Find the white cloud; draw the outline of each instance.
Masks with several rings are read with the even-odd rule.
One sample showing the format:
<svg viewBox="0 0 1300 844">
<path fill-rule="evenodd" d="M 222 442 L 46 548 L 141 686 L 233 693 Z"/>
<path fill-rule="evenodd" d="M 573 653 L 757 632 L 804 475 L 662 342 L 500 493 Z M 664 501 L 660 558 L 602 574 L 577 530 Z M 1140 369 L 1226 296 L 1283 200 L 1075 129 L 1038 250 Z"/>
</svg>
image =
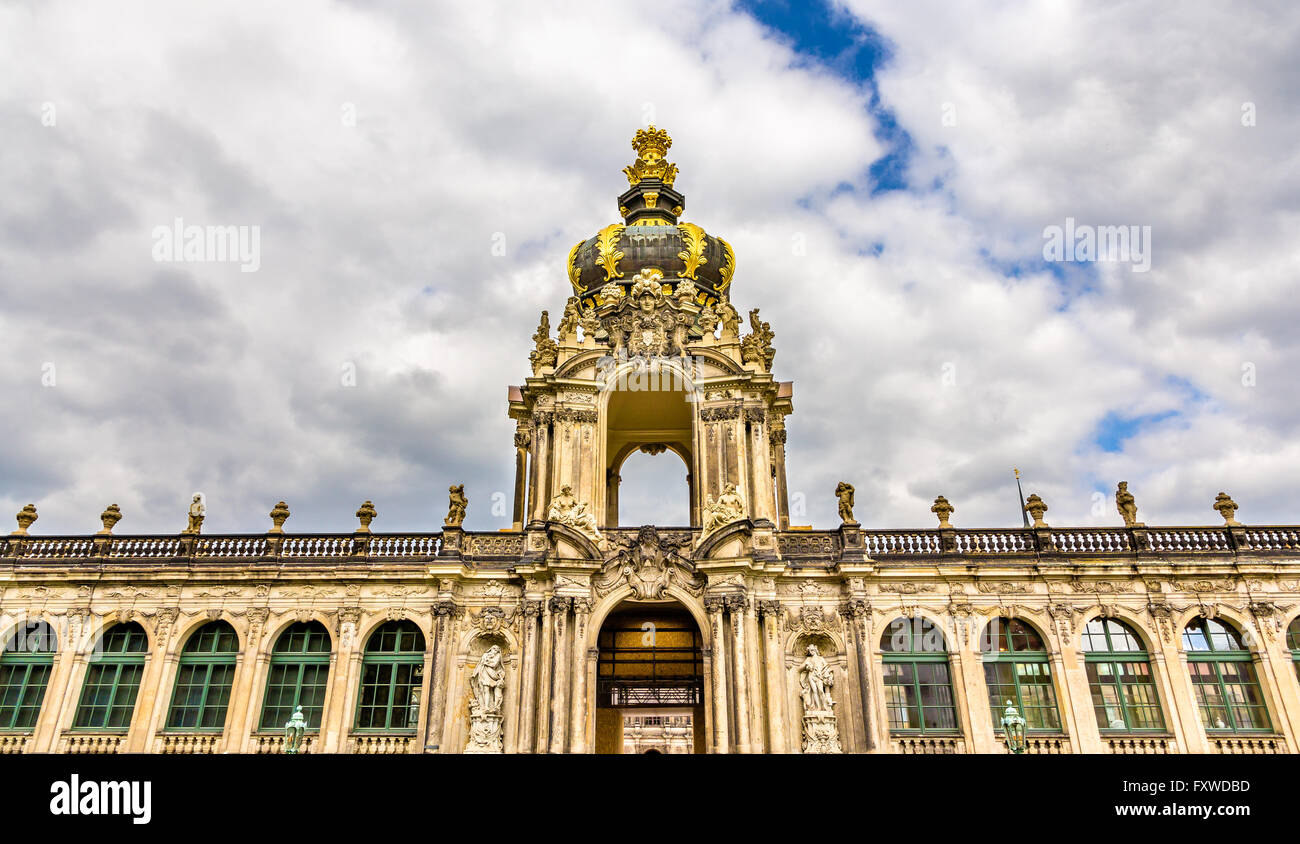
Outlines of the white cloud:
<svg viewBox="0 0 1300 844">
<path fill-rule="evenodd" d="M 290 502 L 290 530 L 347 530 L 362 499 L 376 501 L 379 529 L 431 529 L 440 524 L 447 483 L 467 481 L 470 528 L 501 526 L 489 511 L 493 491 L 510 491 L 514 464 L 504 386 L 522 381 L 539 310 L 563 308 L 567 248 L 612 220 L 630 135 L 648 113 L 673 133 L 688 217 L 729 239 L 738 251 L 737 306 L 761 308 L 777 333 L 777 377 L 797 381 L 789 447 L 792 490 L 806 492 L 812 522 L 834 525 L 834 482 L 857 482 L 860 519 L 872 526 L 930 525 L 929 500 L 942 491 L 958 507 L 957 525 L 1014 523 L 1008 467 L 1018 464 L 1059 523 L 1117 521 L 1089 516 L 1092 488 L 1129 479 L 1148 522 L 1214 522 L 1213 494 L 1226 487 L 1240 502 L 1243 521 L 1295 521 L 1295 365 L 1296 94 L 1284 85 L 1295 28 L 1250 10 L 1181 9 L 1157 34 L 1134 12 L 1035 4 L 949 21 L 938 7 L 862 11 L 897 50 L 880 78 L 882 100 L 916 141 L 913 184 L 943 176 L 945 191 L 868 195 L 865 170 L 884 153 L 862 89 L 806 62 L 726 3 L 655 7 L 492 4 L 396 5 L 381 13 L 339 5 L 128 4 L 122 7 L 44 5 L 0 8 L 0 117 L 8 146 L 0 165 L 0 347 L 8 409 L 0 418 L 0 508 L 38 502 L 41 533 L 89 532 L 110 500 L 123 506 L 122 532 L 180 530 L 190 491 L 208 493 L 210 531 L 263 531 L 275 500 Z M 1070 215 L 1087 222 L 1152 224 L 1157 257 L 1145 277 L 1103 267 L 1091 293 L 1075 299 L 1046 271 L 1009 279 L 991 261 L 1033 260 L 1044 227 Z M 179 216 L 193 223 L 261 226 L 261 271 L 212 264 L 154 264 L 150 230 Z M 1143 414 L 1178 408 L 1181 420 L 1137 434 L 1119 454 L 1097 452 L 1090 435 L 1105 413 Z M 1242 99 L 1258 102 L 1259 126 L 1239 126 Z M 1258 387 L 1240 386 L 1241 362 L 1258 366 Z M 940 125 L 941 103 L 956 103 L 958 126 Z M 44 362 L 57 365 L 57 387 L 40 385 Z M 56 126 L 41 125 L 41 103 L 57 105 Z M 1192 383 L 1205 397 L 1192 402 L 1170 377 Z M 344 364 L 356 364 L 357 387 L 339 383 Z M 955 364 L 956 387 L 940 383 L 943 364 Z M 495 233 L 506 236 L 506 256 L 490 254 Z M 793 235 L 806 237 L 807 255 L 792 255 Z"/>
</svg>

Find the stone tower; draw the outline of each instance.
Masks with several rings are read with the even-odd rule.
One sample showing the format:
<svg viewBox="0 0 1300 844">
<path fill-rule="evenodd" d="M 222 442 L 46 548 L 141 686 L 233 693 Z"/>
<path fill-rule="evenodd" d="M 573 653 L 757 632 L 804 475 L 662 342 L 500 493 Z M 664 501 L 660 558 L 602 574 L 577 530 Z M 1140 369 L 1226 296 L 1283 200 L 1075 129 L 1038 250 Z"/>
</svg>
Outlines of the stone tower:
<svg viewBox="0 0 1300 844">
<path fill-rule="evenodd" d="M 596 540 L 600 529 L 618 527 L 620 468 L 631 453 L 674 451 L 686 464 L 691 526 L 706 530 L 747 517 L 759 531 L 788 528 L 784 417 L 793 411 L 791 383 L 773 380 L 773 332 L 755 308 L 749 315 L 750 333 L 741 337 L 740 317 L 728 298 L 737 260 L 729 243 L 682 219 L 686 198 L 674 188 L 678 168 L 665 159 L 672 142 L 667 132 L 652 126 L 638 131 L 631 144 L 638 158 L 624 170 L 630 186 L 617 200 L 622 221 L 610 224 L 569 250 L 566 272 L 573 288 L 552 338 L 548 311 L 543 313 L 530 358 L 533 374 L 523 385 L 509 388 L 509 415 L 518 423 L 514 528 L 546 521 L 569 523 Z"/>
</svg>

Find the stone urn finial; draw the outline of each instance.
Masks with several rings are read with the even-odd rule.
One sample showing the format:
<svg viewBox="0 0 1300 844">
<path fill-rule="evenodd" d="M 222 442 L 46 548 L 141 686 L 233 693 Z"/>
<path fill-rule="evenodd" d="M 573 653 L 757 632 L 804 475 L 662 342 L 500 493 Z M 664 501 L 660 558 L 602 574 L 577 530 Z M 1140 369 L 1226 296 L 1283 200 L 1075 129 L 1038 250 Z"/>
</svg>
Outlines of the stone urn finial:
<svg viewBox="0 0 1300 844">
<path fill-rule="evenodd" d="M 1050 527 L 1043 519 L 1043 515 L 1047 512 L 1048 507 L 1038 494 L 1031 494 L 1027 498 L 1023 509 L 1034 519 L 1032 527 L 1037 528 L 1046 528 Z"/>
<path fill-rule="evenodd" d="M 949 523 L 949 518 L 955 509 L 942 494 L 937 496 L 931 509 L 932 513 L 936 514 L 939 520 L 939 528 L 943 529 L 954 527 Z"/>
<path fill-rule="evenodd" d="M 373 519 L 377 517 L 377 512 L 373 504 L 370 500 L 366 500 L 356 512 L 356 516 L 360 522 L 360 526 L 357 531 L 359 533 L 370 533 L 370 525 Z"/>
<path fill-rule="evenodd" d="M 101 513 L 100 517 L 103 528 L 96 535 L 110 536 L 115 525 L 123 518 L 118 504 L 112 503 Z"/>
<path fill-rule="evenodd" d="M 38 518 L 35 504 L 29 503 L 20 510 L 16 515 L 16 519 L 19 526 L 18 530 L 12 532 L 11 535 L 18 536 L 24 536 L 28 535 L 28 529 Z"/>
<path fill-rule="evenodd" d="M 269 515 L 273 522 L 273 527 L 267 532 L 275 534 L 283 533 L 283 524 L 291 514 L 285 501 L 280 500 L 270 512 Z"/>
<path fill-rule="evenodd" d="M 1235 515 L 1238 506 L 1226 492 L 1220 492 L 1216 497 L 1213 509 L 1217 510 L 1224 518 L 1225 525 L 1230 527 L 1241 526 L 1240 522 L 1236 520 Z"/>
</svg>

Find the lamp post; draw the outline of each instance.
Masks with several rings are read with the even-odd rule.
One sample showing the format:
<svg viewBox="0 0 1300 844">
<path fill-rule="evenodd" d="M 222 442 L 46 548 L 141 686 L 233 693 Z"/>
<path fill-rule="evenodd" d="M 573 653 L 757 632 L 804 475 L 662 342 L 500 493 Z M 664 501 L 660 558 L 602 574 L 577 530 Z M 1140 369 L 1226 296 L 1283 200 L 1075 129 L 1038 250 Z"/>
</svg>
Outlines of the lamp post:
<svg viewBox="0 0 1300 844">
<path fill-rule="evenodd" d="M 1000 722 L 1005 734 L 1005 743 L 1009 751 L 1013 754 L 1022 754 L 1027 750 L 1025 729 L 1027 723 L 1009 699 L 1006 704 L 1004 715 Z"/>
<path fill-rule="evenodd" d="M 307 725 L 302 710 L 302 706 L 298 705 L 290 719 L 285 726 L 285 738 L 284 753 L 290 755 L 298 754 Z"/>
</svg>

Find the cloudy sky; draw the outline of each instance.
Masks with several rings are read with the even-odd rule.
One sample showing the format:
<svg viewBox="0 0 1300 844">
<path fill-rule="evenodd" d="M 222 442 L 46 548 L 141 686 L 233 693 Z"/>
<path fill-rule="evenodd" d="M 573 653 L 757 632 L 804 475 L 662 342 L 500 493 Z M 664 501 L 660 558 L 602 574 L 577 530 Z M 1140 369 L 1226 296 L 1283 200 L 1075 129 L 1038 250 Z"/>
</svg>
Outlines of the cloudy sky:
<svg viewBox="0 0 1300 844">
<path fill-rule="evenodd" d="M 742 312 L 758 306 L 777 334 L 776 377 L 795 382 L 795 414 L 787 421 L 794 522 L 834 527 L 836 481 L 856 483 L 859 520 L 869 527 L 932 526 L 931 499 L 946 494 L 958 526 L 1018 525 L 1012 465 L 1049 504 L 1052 524 L 1118 524 L 1113 485 L 1127 479 L 1148 524 L 1216 524 L 1215 493 L 1230 491 L 1246 524 L 1300 522 L 1300 254 L 1300 6 L 1277 3 L 667 2 L 653 3 L 0 3 L 0 389 L 0 517 L 34 501 L 38 534 L 90 533 L 110 501 L 126 514 L 118 533 L 180 531 L 191 491 L 207 493 L 209 532 L 263 531 L 275 501 L 289 501 L 291 531 L 351 531 L 362 499 L 375 501 L 379 530 L 436 530 L 451 482 L 466 482 L 471 529 L 507 526 L 514 463 L 505 387 L 522 381 L 539 312 L 563 308 L 567 249 L 614 219 L 632 132 L 651 121 L 671 132 L 689 219 L 730 240 L 739 257 L 732 298 Z M 155 229 L 179 218 L 189 225 L 258 226 L 261 264 L 251 273 L 232 263 L 155 261 Z M 1044 232 L 1071 219 L 1079 226 L 1150 226 L 1149 272 L 1122 261 L 1045 261 Z M 684 468 L 668 453 L 625 469 L 625 522 L 680 522 L 685 511 Z"/>
</svg>

